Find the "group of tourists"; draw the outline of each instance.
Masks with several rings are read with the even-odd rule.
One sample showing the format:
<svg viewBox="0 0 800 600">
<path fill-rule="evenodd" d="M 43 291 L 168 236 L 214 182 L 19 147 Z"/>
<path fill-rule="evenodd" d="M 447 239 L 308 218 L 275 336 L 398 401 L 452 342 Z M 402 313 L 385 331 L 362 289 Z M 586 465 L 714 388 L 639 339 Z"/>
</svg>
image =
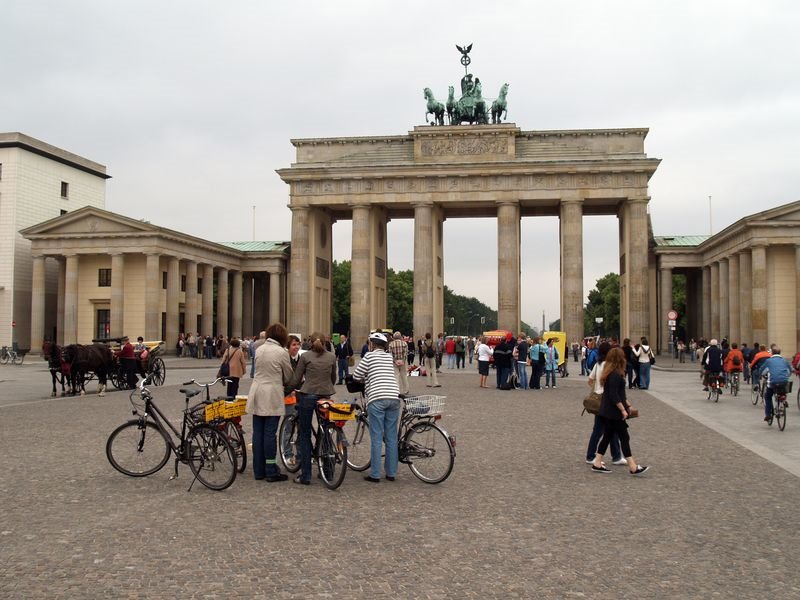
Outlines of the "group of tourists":
<svg viewBox="0 0 800 600">
<path fill-rule="evenodd" d="M 187 358 L 210 359 L 221 358 L 229 346 L 232 339 L 220 334 L 215 337 L 210 335 L 203 336 L 199 333 L 180 333 L 177 341 L 175 345 L 176 356 Z M 243 337 L 240 341 L 246 353 L 249 344 L 251 340 Z"/>
</svg>

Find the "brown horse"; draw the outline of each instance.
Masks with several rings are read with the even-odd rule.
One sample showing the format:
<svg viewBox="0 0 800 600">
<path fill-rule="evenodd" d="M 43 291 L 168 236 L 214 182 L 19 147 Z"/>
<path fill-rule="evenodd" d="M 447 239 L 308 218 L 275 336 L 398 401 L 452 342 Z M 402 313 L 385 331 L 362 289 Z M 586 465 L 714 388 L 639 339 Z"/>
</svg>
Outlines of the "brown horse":
<svg viewBox="0 0 800 600">
<path fill-rule="evenodd" d="M 85 383 L 88 374 L 95 374 L 98 379 L 98 395 L 104 396 L 107 383 L 107 376 L 112 367 L 113 361 L 112 352 L 107 345 L 100 343 L 89 345 L 72 344 L 65 347 L 63 353 L 64 359 L 70 366 L 72 387 L 77 393 L 79 389 L 81 395 L 85 395 Z"/>
<path fill-rule="evenodd" d="M 65 396 L 67 392 L 66 388 L 69 384 L 69 394 L 73 396 L 75 392 L 72 386 L 70 365 L 64 360 L 62 348 L 53 342 L 45 341 L 42 346 L 42 353 L 44 358 L 48 363 L 49 368 L 52 380 L 52 388 L 51 397 L 57 397 L 57 384 L 60 384 L 62 389 L 61 396 Z"/>
</svg>

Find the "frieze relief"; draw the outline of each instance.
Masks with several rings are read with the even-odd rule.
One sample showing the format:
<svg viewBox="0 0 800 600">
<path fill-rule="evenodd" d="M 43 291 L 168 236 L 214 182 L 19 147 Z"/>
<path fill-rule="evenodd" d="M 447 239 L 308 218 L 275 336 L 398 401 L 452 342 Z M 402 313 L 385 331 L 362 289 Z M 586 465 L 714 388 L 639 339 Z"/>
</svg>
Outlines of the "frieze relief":
<svg viewBox="0 0 800 600">
<path fill-rule="evenodd" d="M 457 138 L 422 140 L 420 147 L 423 156 L 445 156 L 454 155 L 458 156 L 501 155 L 508 154 L 508 138 L 503 138 L 479 136 L 467 136 Z"/>
<path fill-rule="evenodd" d="M 297 195 L 375 194 L 455 192 L 463 192 L 481 190 L 513 191 L 581 188 L 588 189 L 639 187 L 647 187 L 647 175 L 639 173 L 588 174 L 582 173 L 539 174 L 537 175 L 490 175 L 387 178 L 383 179 L 324 180 L 312 182 L 300 182 L 292 185 L 293 193 Z"/>
</svg>

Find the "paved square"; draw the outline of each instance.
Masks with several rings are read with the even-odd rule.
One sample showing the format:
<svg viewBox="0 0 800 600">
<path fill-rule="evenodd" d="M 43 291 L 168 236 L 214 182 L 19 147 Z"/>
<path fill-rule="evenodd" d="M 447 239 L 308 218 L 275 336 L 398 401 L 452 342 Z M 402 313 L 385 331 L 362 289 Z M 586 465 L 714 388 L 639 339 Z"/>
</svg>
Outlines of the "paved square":
<svg viewBox="0 0 800 600">
<path fill-rule="evenodd" d="M 797 477 L 644 392 L 632 396 L 643 416 L 631 424 L 633 454 L 653 468 L 644 478 L 633 478 L 620 466 L 610 476 L 593 475 L 583 460 L 592 420 L 580 414 L 586 380 L 574 375 L 560 382 L 557 390 L 503 392 L 477 389 L 477 375 L 444 371 L 441 378 L 448 403 L 442 425 L 459 440 L 453 476 L 438 487 L 421 483 L 402 465 L 396 483 L 366 484 L 359 473 L 349 472 L 340 490 L 330 493 L 315 479 L 311 487 L 253 481 L 250 470 L 221 494 L 196 485 L 189 494 L 190 471 L 181 465 L 179 480 L 169 481 L 170 467 L 146 479 L 127 478 L 112 469 L 104 456 L 104 444 L 111 429 L 131 416 L 126 393 L 37 401 L 0 401 L 0 448 L 7 468 L 0 484 L 3 509 L 0 518 L 0 596 L 10 598 L 161 597 L 570 598 L 797 598 L 800 594 L 797 564 L 800 494 Z M 654 393 L 694 395 L 700 405 L 704 400 L 686 374 L 654 373 Z M 178 418 L 182 400 L 175 384 L 155 389 L 155 400 Z M 40 389 L 44 398 L 50 389 L 41 365 L 23 366 L 27 389 Z M 793 404 L 786 432 L 768 431 L 774 438 L 800 429 L 800 414 Z M 749 404 L 749 398 L 725 399 L 711 410 L 726 411 Z M 6 390 L 24 372 L 0 369 Z M 413 378 L 411 390 L 425 393 L 424 378 Z M 182 373 L 172 368 L 168 383 L 180 381 Z M 214 366 L 197 376 L 213 377 Z M 757 419 L 758 408 L 750 406 L 750 418 Z"/>
</svg>

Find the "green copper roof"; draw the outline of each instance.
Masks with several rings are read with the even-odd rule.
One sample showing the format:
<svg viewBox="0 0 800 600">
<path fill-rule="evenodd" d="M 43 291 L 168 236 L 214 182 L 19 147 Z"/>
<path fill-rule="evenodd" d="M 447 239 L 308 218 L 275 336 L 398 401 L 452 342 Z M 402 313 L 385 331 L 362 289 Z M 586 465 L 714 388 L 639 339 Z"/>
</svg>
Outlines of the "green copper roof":
<svg viewBox="0 0 800 600">
<path fill-rule="evenodd" d="M 239 242 L 223 242 L 220 244 L 243 252 L 286 252 L 289 248 L 291 244 L 287 241 L 241 241 Z"/>
<path fill-rule="evenodd" d="M 711 236 L 705 235 L 690 235 L 688 236 L 655 236 L 654 239 L 657 247 L 674 247 L 697 246 L 707 240 Z"/>
</svg>

